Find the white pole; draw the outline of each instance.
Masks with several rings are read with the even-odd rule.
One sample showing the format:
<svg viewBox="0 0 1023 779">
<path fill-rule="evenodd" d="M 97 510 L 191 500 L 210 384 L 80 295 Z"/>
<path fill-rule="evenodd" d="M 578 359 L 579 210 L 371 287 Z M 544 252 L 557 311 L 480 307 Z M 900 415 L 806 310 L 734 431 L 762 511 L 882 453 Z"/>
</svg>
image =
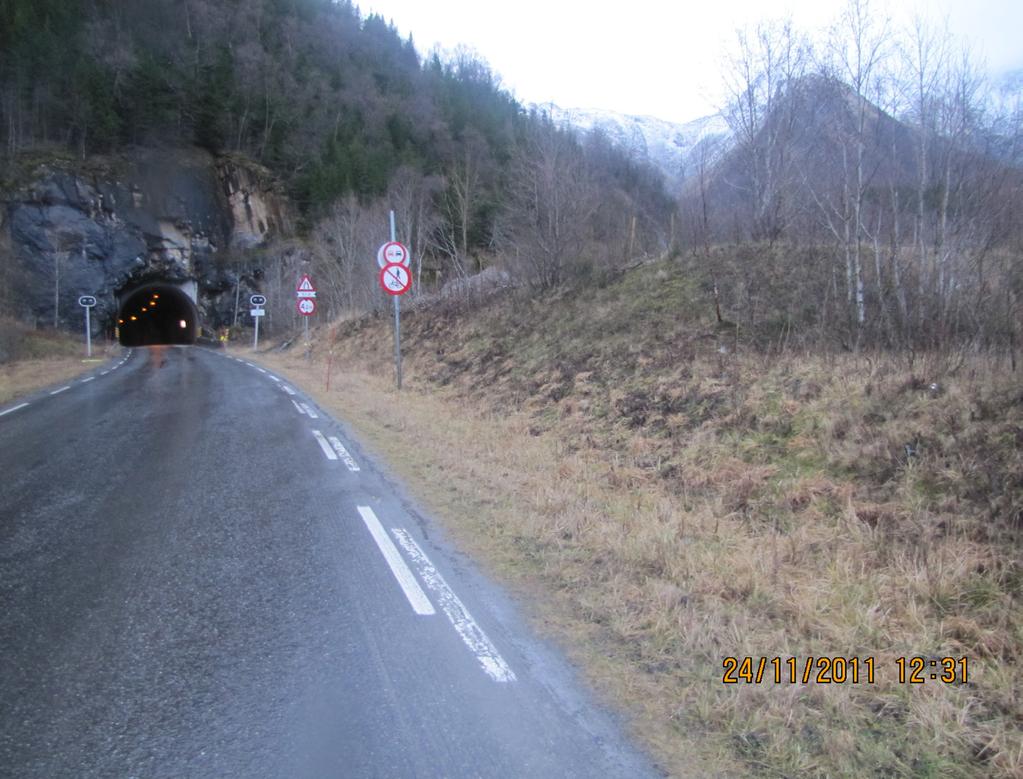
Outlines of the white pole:
<svg viewBox="0 0 1023 779">
<path fill-rule="evenodd" d="M 259 325 L 261 317 L 259 316 L 255 316 L 254 342 L 253 349 L 255 351 L 259 350 L 258 349 L 259 329 Z"/>
<path fill-rule="evenodd" d="M 85 306 L 85 322 L 87 345 L 87 358 L 91 358 L 92 354 L 91 345 L 90 309 L 90 306 Z"/>
</svg>

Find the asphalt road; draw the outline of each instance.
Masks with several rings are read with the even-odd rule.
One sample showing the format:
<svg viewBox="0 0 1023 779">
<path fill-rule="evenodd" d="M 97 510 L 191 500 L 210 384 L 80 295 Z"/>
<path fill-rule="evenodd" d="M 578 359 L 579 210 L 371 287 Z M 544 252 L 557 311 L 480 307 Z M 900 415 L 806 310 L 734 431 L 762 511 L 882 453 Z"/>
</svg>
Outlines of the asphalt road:
<svg viewBox="0 0 1023 779">
<path fill-rule="evenodd" d="M 511 602 L 448 544 L 339 425 L 282 379 L 237 359 L 201 347 L 152 347 L 133 350 L 83 377 L 0 408 L 0 776 L 23 777 L 636 777 L 657 775 L 650 763 L 627 743 L 615 721 L 580 689 L 567 662 L 523 627 Z"/>
</svg>

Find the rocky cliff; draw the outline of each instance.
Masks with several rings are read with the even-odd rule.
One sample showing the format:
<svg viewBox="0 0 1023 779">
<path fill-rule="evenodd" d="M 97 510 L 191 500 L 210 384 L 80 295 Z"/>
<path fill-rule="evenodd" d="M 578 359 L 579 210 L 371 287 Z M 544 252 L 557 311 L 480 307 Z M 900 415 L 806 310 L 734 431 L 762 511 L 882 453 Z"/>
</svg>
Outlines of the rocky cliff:
<svg viewBox="0 0 1023 779">
<path fill-rule="evenodd" d="M 197 281 L 199 312 L 208 328 L 221 324 L 233 309 L 236 284 L 250 290 L 241 272 L 247 252 L 293 230 L 293 217 L 288 201 L 269 172 L 241 157 L 215 157 L 197 148 L 140 152 L 115 158 L 91 158 L 84 162 L 53 157 L 19 161 L 2 192 L 5 219 L 0 220 L 19 279 L 18 315 L 53 323 L 56 289 L 60 324 L 79 323 L 78 295 L 93 294 L 99 301 L 94 312 L 97 330 L 114 322 L 118 297 L 141 284 L 157 281 L 175 283 Z"/>
</svg>

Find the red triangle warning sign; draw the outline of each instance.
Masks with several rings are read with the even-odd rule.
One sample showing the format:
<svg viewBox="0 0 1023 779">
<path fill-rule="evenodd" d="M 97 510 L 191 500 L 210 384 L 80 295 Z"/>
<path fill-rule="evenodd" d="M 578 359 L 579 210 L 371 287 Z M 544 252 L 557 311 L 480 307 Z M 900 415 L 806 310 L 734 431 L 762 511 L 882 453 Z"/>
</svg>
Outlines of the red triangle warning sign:
<svg viewBox="0 0 1023 779">
<path fill-rule="evenodd" d="M 297 288 L 297 291 L 302 292 L 315 292 L 315 288 L 312 283 L 308 275 L 303 275 Z"/>
</svg>

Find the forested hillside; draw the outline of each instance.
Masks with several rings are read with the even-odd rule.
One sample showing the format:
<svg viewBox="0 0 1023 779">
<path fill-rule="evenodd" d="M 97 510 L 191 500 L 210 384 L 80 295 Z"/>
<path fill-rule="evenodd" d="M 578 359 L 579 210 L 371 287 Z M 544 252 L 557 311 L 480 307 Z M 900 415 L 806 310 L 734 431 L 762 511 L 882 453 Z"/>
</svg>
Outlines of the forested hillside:
<svg viewBox="0 0 1023 779">
<path fill-rule="evenodd" d="M 499 230 L 499 218 L 513 202 L 534 213 L 566 199 L 571 207 L 557 216 L 554 231 L 573 222 L 562 241 L 583 236 L 591 243 L 613 228 L 623 235 L 633 216 L 650 226 L 667 224 L 671 203 L 657 177 L 597 138 L 582 145 L 567 133 L 522 109 L 483 60 L 466 49 L 424 57 L 383 18 L 363 15 L 353 3 L 324 0 L 184 0 L 145 0 L 129 3 L 88 0 L 2 0 L 0 4 L 0 134 L 8 159 L 40 147 L 72 149 L 80 158 L 138 148 L 195 144 L 218 154 L 239 152 L 267 166 L 281 178 L 302 212 L 306 232 L 339 205 L 348 217 L 397 189 L 417 204 L 406 216 L 407 238 L 418 255 L 429 254 L 456 276 L 480 269 L 499 241 L 515 234 L 515 222 L 534 221 L 528 214 Z M 562 278 L 561 253 L 546 260 L 545 276 L 552 282 Z M 529 202 L 531 183 L 543 178 L 548 191 Z M 665 237 L 652 228 L 644 230 L 650 244 Z"/>
<path fill-rule="evenodd" d="M 272 293 L 288 286 L 300 266 L 313 269 L 324 284 L 322 313 L 329 317 L 380 307 L 383 299 L 366 267 L 391 208 L 414 257 L 415 294 L 498 265 L 513 285 L 533 291 L 615 272 L 640 258 L 670 255 L 681 258 L 726 327 L 735 324 L 757 345 L 802 343 L 829 348 L 969 348 L 1016 352 L 1021 330 L 1023 226 L 1023 114 L 1018 93 L 998 101 L 976 65 L 950 35 L 925 27 L 899 31 L 864 0 L 852 0 L 823 39 L 814 40 L 791 24 L 765 23 L 739 33 L 722 76 L 729 90 L 722 114 L 729 126 L 728 148 L 703 145 L 688 154 L 682 189 L 666 193 L 662 178 L 598 131 L 581 135 L 516 102 L 481 56 L 468 50 L 423 54 L 380 16 L 364 16 L 353 3 L 327 0 L 138 0 L 0 0 L 0 134 L 7 163 L 59 151 L 82 160 L 146 149 L 196 145 L 220 157 L 248 157 L 275 173 L 298 209 L 298 236 L 277 234 L 265 254 L 222 257 L 254 286 Z"/>
<path fill-rule="evenodd" d="M 235 2 L 146 0 L 130 3 L 71 0 L 8 0 L 1 5 L 0 33 L 5 147 L 12 152 L 45 143 L 67 144 L 83 155 L 113 151 L 132 145 L 193 143 L 215 152 L 238 150 L 285 174 L 305 205 L 316 208 L 345 193 L 382 194 L 395 168 L 406 164 L 427 173 L 440 172 L 457 158 L 456 145 L 474 137 L 495 160 L 507 160 L 521 111 L 483 64 L 468 56 L 442 64 L 438 58 L 422 64 L 411 40 L 404 40 L 380 17 L 363 18 L 351 3 L 322 0 L 270 0 Z"/>
</svg>

